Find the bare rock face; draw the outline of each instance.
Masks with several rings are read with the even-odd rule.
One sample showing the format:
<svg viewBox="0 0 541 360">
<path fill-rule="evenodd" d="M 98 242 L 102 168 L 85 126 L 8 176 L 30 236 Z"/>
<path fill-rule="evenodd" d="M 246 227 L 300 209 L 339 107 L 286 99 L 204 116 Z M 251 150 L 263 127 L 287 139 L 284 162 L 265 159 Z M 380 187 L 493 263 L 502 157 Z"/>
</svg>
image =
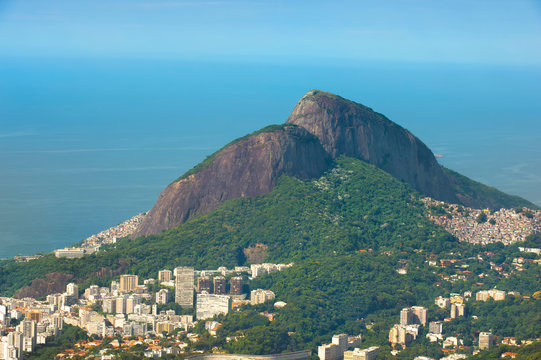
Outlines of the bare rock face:
<svg viewBox="0 0 541 360">
<path fill-rule="evenodd" d="M 161 194 L 156 203 L 132 237 L 136 237 L 159 233 L 164 230 L 175 227 L 199 214 L 205 213 L 215 209 L 226 200 L 242 197 L 253 197 L 271 192 L 280 176 L 287 175 L 302 179 L 318 177 L 329 167 L 332 161 L 316 137 L 301 127 L 293 125 L 285 125 L 271 132 L 262 132 L 233 143 L 217 153 L 211 163 L 197 172 L 170 184 Z"/>
<path fill-rule="evenodd" d="M 312 90 L 302 97 L 288 118 L 287 123 L 299 125 L 318 137 L 325 150 L 334 158 L 343 155 L 358 158 L 373 164 L 401 180 L 408 183 L 419 191 L 437 199 L 456 202 L 457 201 L 448 178 L 443 172 L 429 148 L 411 133 L 385 117 L 364 106 L 342 98 L 336 95 L 316 90 Z"/>
<path fill-rule="evenodd" d="M 62 273 L 55 272 L 46 274 L 43 278 L 38 278 L 33 280 L 30 285 L 24 287 L 20 289 L 15 293 L 14 297 L 20 299 L 29 297 L 36 298 L 44 297 L 44 296 L 55 293 L 60 293 L 64 291 L 68 283 L 73 277 L 73 275 L 68 273 Z"/>
</svg>

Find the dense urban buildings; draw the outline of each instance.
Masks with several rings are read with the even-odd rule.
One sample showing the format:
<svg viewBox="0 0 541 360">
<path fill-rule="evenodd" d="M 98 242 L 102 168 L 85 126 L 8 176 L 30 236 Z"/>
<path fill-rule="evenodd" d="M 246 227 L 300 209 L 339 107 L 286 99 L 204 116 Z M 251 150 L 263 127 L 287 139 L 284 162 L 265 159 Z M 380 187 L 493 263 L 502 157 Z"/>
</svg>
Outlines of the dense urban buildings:
<svg viewBox="0 0 541 360">
<path fill-rule="evenodd" d="M 137 227 L 143 220 L 146 214 L 145 213 L 141 213 L 115 226 L 96 234 L 89 237 L 83 241 L 82 248 L 99 248 L 103 244 L 111 244 L 115 243 L 117 239 L 125 237 L 131 235 L 135 231 Z"/>
<path fill-rule="evenodd" d="M 432 221 L 441 226 L 460 240 L 468 243 L 485 245 L 490 243 L 501 242 L 506 245 L 520 241 L 524 241 L 527 236 L 535 232 L 541 232 L 541 210 L 528 210 L 528 213 L 532 215 L 527 217 L 523 208 L 518 211 L 503 208 L 497 211 L 492 212 L 487 209 L 481 210 L 480 209 L 468 208 L 454 204 L 449 204 L 426 197 L 421 200 L 424 201 L 427 208 L 446 205 L 446 215 L 432 215 L 429 211 L 427 215 Z M 486 216 L 486 221 L 481 222 L 477 220 L 482 213 Z"/>
<path fill-rule="evenodd" d="M 65 293 L 48 295 L 46 303 L 35 302 L 17 315 L 17 310 L 10 314 L 9 308 L 23 309 L 24 301 L 10 300 L 11 307 L 0 304 L 0 331 L 8 329 L 0 344 L 0 360 L 7 354 L 10 360 L 21 360 L 22 352 L 31 351 L 44 342 L 47 336 L 53 336 L 61 331 L 63 322 L 85 329 L 88 334 L 103 337 L 123 336 L 124 338 L 143 337 L 148 339 L 174 336 L 179 330 L 186 331 L 194 324 L 194 320 L 202 321 L 211 336 L 216 336 L 221 324 L 212 317 L 241 309 L 244 304 L 257 305 L 275 299 L 273 291 L 262 289 L 251 290 L 249 300 L 242 292 L 243 287 L 250 287 L 251 267 L 237 267 L 233 270 L 222 267 L 216 270 L 195 271 L 192 267 L 179 267 L 174 270 L 175 282 L 170 282 L 172 272 L 164 269 L 158 273 L 158 282 L 147 278 L 141 286 L 136 275 L 121 275 L 118 281 L 112 281 L 110 287 L 90 285 L 79 298 L 79 287 L 74 283 L 67 284 Z M 480 290 L 475 294 L 468 290 L 463 294 L 451 293 L 446 297 L 438 296 L 433 302 L 451 316 L 443 319 L 440 311 L 437 320 L 429 323 L 426 338 L 432 343 L 438 343 L 444 351 L 456 351 L 463 348 L 464 342 L 460 337 L 445 331 L 446 323 L 457 317 L 465 316 L 466 301 L 504 300 L 507 295 L 520 296 L 517 291 Z M 395 354 L 414 343 L 419 338 L 422 328 L 427 322 L 427 308 L 420 306 L 412 306 L 401 310 L 399 314 L 400 322 L 389 329 L 389 341 Z M 360 337 L 349 337 L 343 334 L 333 336 L 330 344 L 323 344 L 317 349 L 321 360 L 353 360 L 376 359 L 381 349 L 377 347 L 360 348 Z M 176 300 L 188 294 L 193 315 L 179 315 L 173 310 L 161 310 L 171 299 L 174 291 Z M 146 352 L 148 356 L 184 353 L 181 348 L 173 347 L 159 349 L 154 347 Z M 487 349 L 495 343 L 491 333 L 482 332 L 479 336 L 478 349 Z M 267 311 L 259 313 L 270 321 L 275 321 L 280 309 L 288 305 L 281 300 L 273 304 L 276 311 Z M 8 328 L 11 315 L 18 316 L 19 325 Z M 263 272 L 280 266 L 254 267 Z M 221 292 L 230 294 L 212 294 L 213 290 Z M 513 339 L 500 341 L 511 344 Z M 189 300 L 183 302 L 189 309 Z M 225 288 L 228 278 L 230 288 Z M 417 360 L 426 359 L 417 356 Z"/>
<path fill-rule="evenodd" d="M 345 359 L 345 353 L 349 348 L 358 347 L 361 343 L 361 336 L 353 336 L 351 337 L 346 334 L 337 334 L 332 337 L 330 344 L 323 344 L 318 347 L 318 356 L 320 360 L 340 360 Z M 348 354 L 348 357 L 351 357 L 350 354 Z M 353 359 L 357 360 L 356 358 Z"/>
</svg>

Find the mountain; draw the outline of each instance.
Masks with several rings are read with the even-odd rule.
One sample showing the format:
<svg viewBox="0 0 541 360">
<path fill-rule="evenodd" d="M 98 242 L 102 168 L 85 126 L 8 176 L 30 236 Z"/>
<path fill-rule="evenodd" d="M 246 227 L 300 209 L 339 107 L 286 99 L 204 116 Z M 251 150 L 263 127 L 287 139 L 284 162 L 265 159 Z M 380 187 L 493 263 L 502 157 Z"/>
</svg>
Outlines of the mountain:
<svg viewBox="0 0 541 360">
<path fill-rule="evenodd" d="M 225 201 L 236 198 L 253 197 L 271 192 L 280 176 L 287 175 L 301 179 L 316 178 L 332 166 L 334 160 L 341 156 L 356 158 L 372 164 L 408 184 L 421 193 L 436 199 L 470 206 L 495 208 L 519 206 L 536 207 L 520 197 L 508 195 L 476 182 L 440 166 L 429 148 L 410 132 L 371 109 L 333 94 L 317 90 L 311 90 L 300 99 L 285 124 L 270 126 L 232 142 L 172 183 L 161 194 L 156 203 L 132 237 L 145 236 L 173 228 L 198 215 L 214 210 Z"/>
<path fill-rule="evenodd" d="M 32 261 L 19 263 L 12 259 L 0 261 L 0 294 L 22 298 L 29 296 L 38 298 L 64 290 L 67 281 L 78 283 L 82 291 L 91 285 L 108 286 L 122 274 L 136 274 L 141 279 L 155 278 L 159 270 L 191 265 L 198 270 L 251 265 L 258 262 L 295 263 L 291 268 L 247 281 L 247 291 L 260 288 L 274 291 L 276 299 L 288 303 L 284 308 L 275 309 L 272 302 L 218 316 L 221 326 L 216 338 L 208 336 L 201 321 L 193 331 L 201 335 L 193 350 L 209 350 L 217 347 L 231 353 L 268 354 L 316 348 L 338 333 L 363 334 L 363 347 L 380 346 L 382 359 L 411 359 L 421 355 L 439 358 L 444 355 L 438 343 L 431 343 L 423 336 L 395 357 L 388 342 L 389 329 L 399 320 L 401 308 L 416 305 L 428 307 L 430 321 L 444 321 L 449 313 L 434 304 L 434 297 L 493 288 L 520 292 L 528 301 L 512 296 L 501 302 L 468 302 L 468 317 L 445 322 L 445 337 L 455 336 L 464 340 L 464 345 L 471 348 L 479 332 L 492 329 L 496 337 L 540 338 L 541 301 L 536 296 L 540 288 L 541 268 L 533 262 L 534 255 L 520 252 L 518 243 L 504 247 L 500 242 L 482 247 L 460 241 L 426 216 L 434 210 L 446 214 L 447 203 L 427 208 L 422 199 L 425 194 L 450 201 L 489 207 L 533 206 L 525 200 L 502 193 L 440 166 L 429 149 L 408 131 L 366 107 L 325 92 L 311 90 L 298 103 L 285 124 L 270 126 L 231 142 L 165 188 L 134 238 L 121 238 L 114 244 L 103 245 L 98 252 L 76 259 L 56 258 L 52 252 Z M 521 271 L 516 270 L 514 260 L 519 257 L 527 258 Z M 270 322 L 262 313 L 273 313 L 276 317 Z M 154 292 L 160 287 L 156 284 L 148 287 Z M 443 259 L 454 263 L 445 268 Z M 528 241 L 539 241 L 533 233 Z"/>
</svg>

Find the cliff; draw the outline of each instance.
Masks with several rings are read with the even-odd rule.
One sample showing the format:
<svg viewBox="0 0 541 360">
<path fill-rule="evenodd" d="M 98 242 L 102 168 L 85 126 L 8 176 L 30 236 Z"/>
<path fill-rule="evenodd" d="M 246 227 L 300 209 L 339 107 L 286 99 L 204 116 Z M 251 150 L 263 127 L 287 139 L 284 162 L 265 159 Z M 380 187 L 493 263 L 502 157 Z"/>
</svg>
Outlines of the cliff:
<svg viewBox="0 0 541 360">
<path fill-rule="evenodd" d="M 452 189 L 448 178 L 438 163 L 429 148 L 410 132 L 369 108 L 326 92 L 316 90 L 312 90 L 302 97 L 288 118 L 287 123 L 301 126 L 319 138 L 322 145 L 333 158 L 344 155 L 360 159 L 373 164 L 386 171 L 400 180 L 408 183 L 420 192 L 440 200 L 455 202 L 458 200 Z"/>
<path fill-rule="evenodd" d="M 205 213 L 215 209 L 226 200 L 242 197 L 253 197 L 271 192 L 281 175 L 289 175 L 302 179 L 318 177 L 331 165 L 331 159 L 316 138 L 303 128 L 292 125 L 283 125 L 268 128 L 235 142 L 221 150 L 205 161 L 203 166 L 198 166 L 196 171 L 192 171 L 171 184 L 162 192 L 156 203 L 132 237 L 144 236 L 175 227 L 199 214 Z"/>
</svg>

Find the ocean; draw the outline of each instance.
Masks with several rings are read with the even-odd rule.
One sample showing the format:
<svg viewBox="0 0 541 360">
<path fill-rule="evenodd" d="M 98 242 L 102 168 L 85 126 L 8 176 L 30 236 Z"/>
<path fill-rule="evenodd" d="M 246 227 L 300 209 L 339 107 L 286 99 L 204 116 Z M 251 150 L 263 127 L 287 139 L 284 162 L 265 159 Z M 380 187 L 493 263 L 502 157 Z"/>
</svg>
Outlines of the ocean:
<svg viewBox="0 0 541 360">
<path fill-rule="evenodd" d="M 165 186 L 229 141 L 270 124 L 283 123 L 300 97 L 311 88 L 332 92 L 370 107 L 411 131 L 437 153 L 443 155 L 439 160 L 443 165 L 481 182 L 541 204 L 541 68 L 453 64 L 426 64 L 322 60 L 312 63 L 275 64 L 271 62 L 139 60 L 128 59 L 4 58 L 0 60 L 0 258 L 44 252 L 69 245 L 151 208 Z"/>
</svg>

